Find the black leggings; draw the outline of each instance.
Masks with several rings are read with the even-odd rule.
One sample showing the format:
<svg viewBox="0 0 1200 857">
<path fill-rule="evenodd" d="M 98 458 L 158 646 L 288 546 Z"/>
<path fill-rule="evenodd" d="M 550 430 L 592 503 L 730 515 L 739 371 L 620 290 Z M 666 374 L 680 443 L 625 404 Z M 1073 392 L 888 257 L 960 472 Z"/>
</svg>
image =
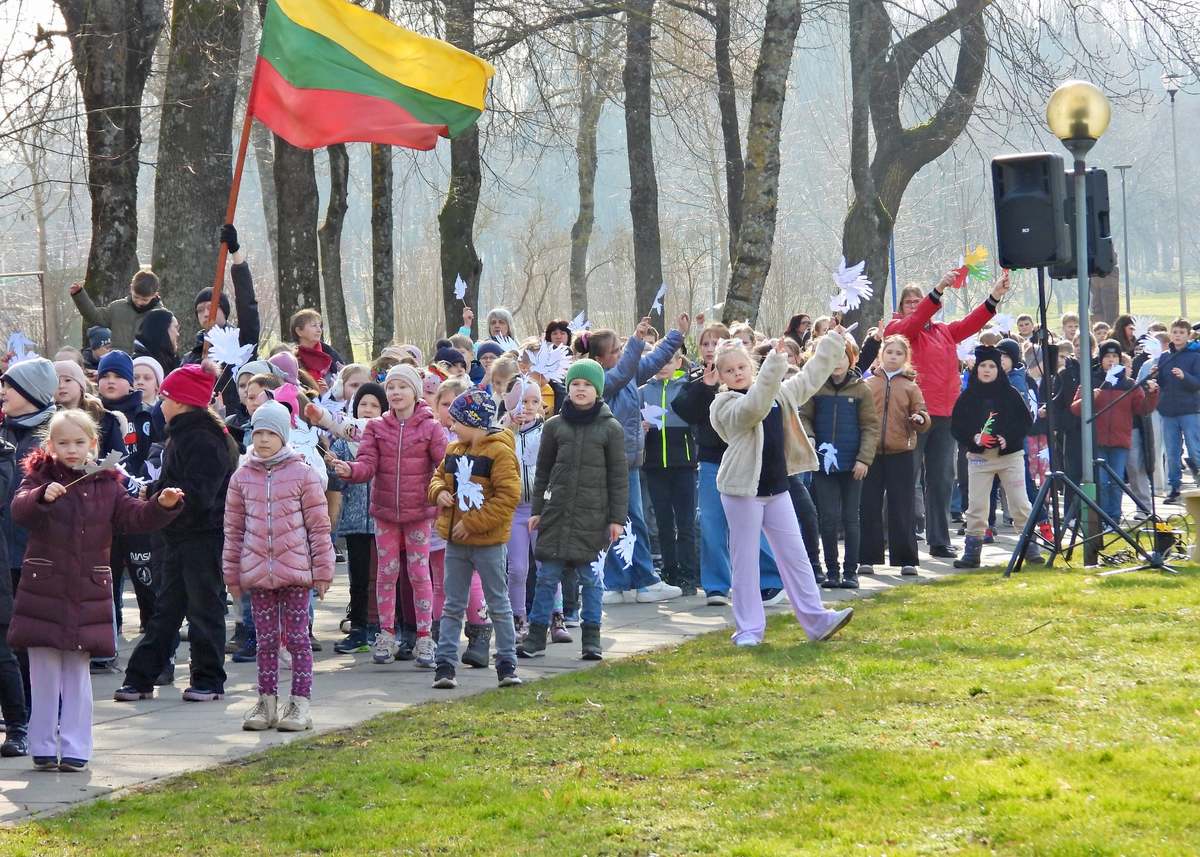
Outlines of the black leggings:
<svg viewBox="0 0 1200 857">
<path fill-rule="evenodd" d="M 370 598 L 371 566 L 375 536 L 366 532 L 345 534 L 350 589 L 349 618 L 352 629 L 366 629 L 368 622 L 368 603 Z"/>
</svg>

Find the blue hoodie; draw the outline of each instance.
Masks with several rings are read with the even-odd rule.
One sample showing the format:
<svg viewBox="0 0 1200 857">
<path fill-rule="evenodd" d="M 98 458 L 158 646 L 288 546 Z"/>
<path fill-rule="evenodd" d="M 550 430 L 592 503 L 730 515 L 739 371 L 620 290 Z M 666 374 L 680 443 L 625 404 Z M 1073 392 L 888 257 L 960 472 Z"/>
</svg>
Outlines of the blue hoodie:
<svg viewBox="0 0 1200 857">
<path fill-rule="evenodd" d="M 628 466 L 632 469 L 641 465 L 644 440 L 641 424 L 641 399 L 638 386 L 649 381 L 684 343 L 683 334 L 673 329 L 661 340 L 650 354 L 643 356 L 645 342 L 635 334 L 630 337 L 617 364 L 613 368 L 605 370 L 605 385 L 603 397 L 613 415 L 621 425 L 625 435 L 625 448 Z"/>
</svg>

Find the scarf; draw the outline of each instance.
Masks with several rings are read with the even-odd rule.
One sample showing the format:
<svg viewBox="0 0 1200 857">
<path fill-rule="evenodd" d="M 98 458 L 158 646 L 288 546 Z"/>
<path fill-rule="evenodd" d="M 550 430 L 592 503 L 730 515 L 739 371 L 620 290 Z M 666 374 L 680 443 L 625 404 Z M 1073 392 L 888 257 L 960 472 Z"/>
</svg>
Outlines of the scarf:
<svg viewBox="0 0 1200 857">
<path fill-rule="evenodd" d="M 270 469 L 298 454 L 289 444 L 285 443 L 278 452 L 267 458 L 262 458 L 251 448 L 249 452 L 250 459 Z"/>
<path fill-rule="evenodd" d="M 560 413 L 564 420 L 572 424 L 585 424 L 593 422 L 598 416 L 603 405 L 603 401 L 597 398 L 592 407 L 585 410 L 580 410 L 569 398 L 565 401 Z"/>
<path fill-rule="evenodd" d="M 316 379 L 324 378 L 331 368 L 333 363 L 332 359 L 323 349 L 320 345 L 312 347 L 302 345 L 297 347 L 296 356 L 301 367 Z"/>
<path fill-rule="evenodd" d="M 5 415 L 5 421 L 24 428 L 35 428 L 45 423 L 52 417 L 56 410 L 56 405 L 52 403 L 34 412 L 19 416 L 14 416 L 10 414 Z"/>
</svg>

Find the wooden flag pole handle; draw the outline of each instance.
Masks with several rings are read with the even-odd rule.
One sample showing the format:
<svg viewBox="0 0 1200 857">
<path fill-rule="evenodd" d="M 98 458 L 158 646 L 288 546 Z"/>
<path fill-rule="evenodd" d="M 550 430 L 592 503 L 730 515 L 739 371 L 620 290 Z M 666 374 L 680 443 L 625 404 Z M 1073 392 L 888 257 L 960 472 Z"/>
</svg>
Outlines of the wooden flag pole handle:
<svg viewBox="0 0 1200 857">
<path fill-rule="evenodd" d="M 254 93 L 257 82 L 257 73 L 252 80 L 246 108 L 227 206 L 224 223 L 232 223 L 235 214 L 249 141 L 253 117 L 252 108 Z M 212 290 L 212 297 L 209 307 L 206 329 L 210 329 L 215 325 L 224 281 L 224 271 L 229 247 L 222 241 L 219 245 L 217 263 Z M 208 343 L 206 339 L 203 348 L 203 354 L 207 355 Z"/>
</svg>

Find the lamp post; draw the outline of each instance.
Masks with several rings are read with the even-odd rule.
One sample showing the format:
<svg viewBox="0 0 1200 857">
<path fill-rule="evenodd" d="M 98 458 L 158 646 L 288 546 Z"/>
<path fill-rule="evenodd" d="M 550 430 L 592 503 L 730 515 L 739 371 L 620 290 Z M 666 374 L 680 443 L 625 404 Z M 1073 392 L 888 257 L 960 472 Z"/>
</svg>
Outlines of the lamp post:
<svg viewBox="0 0 1200 857">
<path fill-rule="evenodd" d="M 1131 260 L 1129 255 L 1128 234 L 1128 225 L 1125 174 L 1132 166 L 1131 164 L 1119 164 L 1112 167 L 1120 173 L 1121 180 L 1122 202 L 1123 252 L 1121 270 L 1124 274 L 1126 305 L 1126 314 L 1132 314 L 1131 299 Z"/>
<path fill-rule="evenodd" d="M 1162 81 L 1170 99 L 1170 104 L 1175 195 L 1175 208 L 1177 239 L 1177 250 L 1179 278 L 1180 312 L 1182 318 L 1187 318 L 1187 301 L 1184 280 L 1183 238 L 1180 195 L 1179 188 L 1179 170 L 1175 107 L 1176 95 L 1180 88 L 1179 80 L 1183 75 L 1168 72 L 1163 74 Z"/>
<path fill-rule="evenodd" d="M 1082 462 L 1080 486 L 1085 496 L 1095 502 L 1096 492 L 1093 459 L 1093 412 L 1091 370 L 1090 289 L 1088 263 L 1087 228 L 1086 156 L 1108 127 L 1111 117 L 1111 111 L 1107 98 L 1097 87 L 1085 81 L 1073 80 L 1060 85 L 1051 96 L 1047 106 L 1047 122 L 1051 131 L 1071 153 L 1074 163 L 1075 241 L 1078 311 L 1080 320 L 1079 339 L 1080 387 L 1084 394 L 1081 398 L 1081 456 Z M 1081 521 L 1085 536 L 1084 547 L 1085 565 L 1096 565 L 1098 555 L 1096 517 L 1084 504 L 1080 504 Z"/>
</svg>

